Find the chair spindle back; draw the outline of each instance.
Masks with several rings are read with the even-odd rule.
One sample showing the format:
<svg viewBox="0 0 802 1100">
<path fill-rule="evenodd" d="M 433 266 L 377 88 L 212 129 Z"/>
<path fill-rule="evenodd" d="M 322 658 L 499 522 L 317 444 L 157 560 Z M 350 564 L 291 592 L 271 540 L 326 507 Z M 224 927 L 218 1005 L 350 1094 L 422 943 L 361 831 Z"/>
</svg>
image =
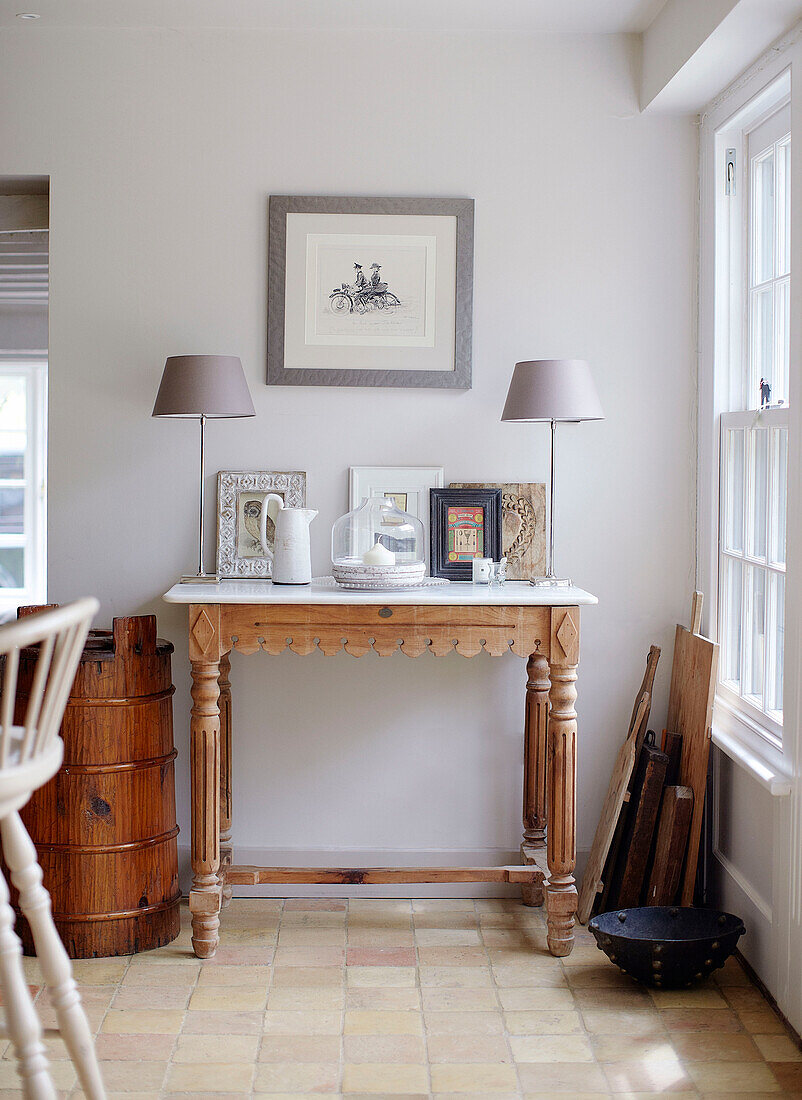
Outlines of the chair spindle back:
<svg viewBox="0 0 802 1100">
<path fill-rule="evenodd" d="M 17 621 L 0 626 L 0 659 L 3 663 L 2 692 L 0 699 L 0 769 L 25 763 L 46 749 L 58 732 L 81 655 L 92 620 L 99 609 L 99 602 L 93 598 L 84 598 L 65 606 L 28 615 Z M 38 646 L 38 654 L 22 725 L 14 725 L 20 650 Z M 11 753 L 19 741 L 19 756 Z"/>
</svg>

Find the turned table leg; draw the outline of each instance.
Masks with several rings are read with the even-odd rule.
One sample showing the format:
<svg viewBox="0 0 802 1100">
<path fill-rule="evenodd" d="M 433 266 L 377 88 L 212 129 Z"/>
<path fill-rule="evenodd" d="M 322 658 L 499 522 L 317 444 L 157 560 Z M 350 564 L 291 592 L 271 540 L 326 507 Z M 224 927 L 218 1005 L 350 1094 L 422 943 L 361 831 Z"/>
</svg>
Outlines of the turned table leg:
<svg viewBox="0 0 802 1100">
<path fill-rule="evenodd" d="M 220 763 L 219 660 L 192 660 L 191 758 L 191 789 L 192 805 L 191 860 L 194 878 L 189 903 L 192 916 L 192 944 L 198 958 L 208 958 L 214 955 L 218 943 L 219 915 L 221 904 L 221 889 L 218 878 L 220 863 L 219 832 Z"/>
<path fill-rule="evenodd" d="M 573 875 L 576 859 L 576 750 L 577 725 L 575 708 L 579 640 L 578 609 L 555 609 L 552 619 L 552 641 L 549 672 L 551 684 L 548 732 L 548 796 L 549 814 L 547 853 L 550 876 L 546 888 L 546 897 L 549 949 L 554 956 L 567 956 L 573 948 L 573 929 L 578 897 Z"/>
<path fill-rule="evenodd" d="M 520 852 L 523 864 L 537 866 L 546 875 L 547 788 L 547 756 L 549 693 L 550 686 L 548 661 L 543 654 L 536 652 L 530 655 L 527 665 L 527 674 L 524 739 L 523 812 L 523 835 Z M 522 888 L 522 903 L 528 906 L 541 906 L 544 900 L 542 880 Z"/>
<path fill-rule="evenodd" d="M 220 726 L 220 777 L 219 800 L 220 830 L 219 838 L 220 852 L 220 870 L 218 875 L 222 891 L 222 907 L 228 906 L 232 897 L 232 887 L 226 883 L 225 874 L 232 861 L 232 710 L 230 676 L 230 654 L 225 654 L 220 657 L 219 692 Z"/>
</svg>

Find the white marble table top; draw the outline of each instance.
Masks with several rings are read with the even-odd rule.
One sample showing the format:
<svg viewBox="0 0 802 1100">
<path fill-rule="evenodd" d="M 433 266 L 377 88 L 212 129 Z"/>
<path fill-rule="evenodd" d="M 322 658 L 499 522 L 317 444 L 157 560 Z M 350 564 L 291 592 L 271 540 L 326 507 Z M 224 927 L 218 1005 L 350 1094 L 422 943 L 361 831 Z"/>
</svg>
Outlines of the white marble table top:
<svg viewBox="0 0 802 1100">
<path fill-rule="evenodd" d="M 397 605 L 566 606 L 593 605 L 598 603 L 597 597 L 577 587 L 538 588 L 524 581 L 509 581 L 502 587 L 475 585 L 470 582 L 452 582 L 444 586 L 419 587 L 394 591 L 352 591 L 333 586 L 330 578 L 315 578 L 310 585 L 274 585 L 270 580 L 223 580 L 216 584 L 179 583 L 174 585 L 163 597 L 166 602 L 180 604 L 246 604 Z"/>
</svg>

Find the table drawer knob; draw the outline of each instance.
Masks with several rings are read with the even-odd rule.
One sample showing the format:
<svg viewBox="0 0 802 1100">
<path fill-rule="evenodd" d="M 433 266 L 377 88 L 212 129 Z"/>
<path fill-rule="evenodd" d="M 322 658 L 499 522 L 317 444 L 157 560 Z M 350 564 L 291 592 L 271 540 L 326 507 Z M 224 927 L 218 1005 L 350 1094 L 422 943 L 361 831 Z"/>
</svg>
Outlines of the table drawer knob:
<svg viewBox="0 0 802 1100">
<path fill-rule="evenodd" d="M 378 611 L 379 616 L 383 618 L 388 618 L 392 616 L 393 612 L 391 608 L 387 607 L 383 607 Z"/>
</svg>

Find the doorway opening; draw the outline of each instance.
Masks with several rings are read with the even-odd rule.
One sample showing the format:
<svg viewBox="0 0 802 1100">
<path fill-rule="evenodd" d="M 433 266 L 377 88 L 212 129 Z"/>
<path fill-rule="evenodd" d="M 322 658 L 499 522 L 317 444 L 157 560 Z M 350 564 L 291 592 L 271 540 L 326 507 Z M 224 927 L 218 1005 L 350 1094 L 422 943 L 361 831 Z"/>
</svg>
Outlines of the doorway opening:
<svg viewBox="0 0 802 1100">
<path fill-rule="evenodd" d="M 49 180 L 41 177 L 0 177 L 0 619 L 13 617 L 19 605 L 47 602 L 47 405 L 49 257 Z"/>
</svg>

